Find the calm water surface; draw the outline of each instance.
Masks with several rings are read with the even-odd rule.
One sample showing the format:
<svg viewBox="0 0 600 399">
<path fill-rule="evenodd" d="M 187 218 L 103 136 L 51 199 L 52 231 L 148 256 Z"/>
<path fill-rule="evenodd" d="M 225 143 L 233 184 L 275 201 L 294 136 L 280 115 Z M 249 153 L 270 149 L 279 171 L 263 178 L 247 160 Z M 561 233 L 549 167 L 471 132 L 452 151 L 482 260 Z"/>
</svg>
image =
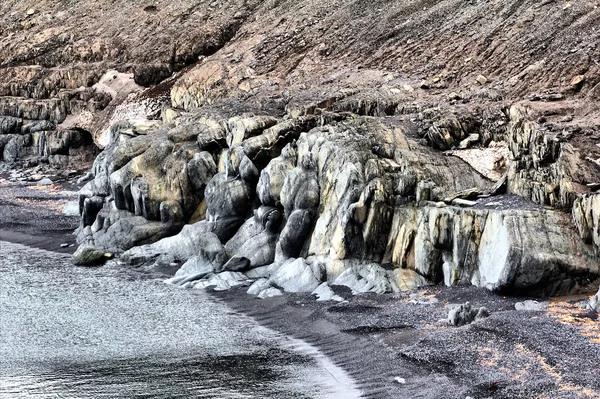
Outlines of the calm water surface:
<svg viewBox="0 0 600 399">
<path fill-rule="evenodd" d="M 225 305 L 215 302 L 202 291 L 178 289 L 164 284 L 160 278 L 128 270 L 113 263 L 100 268 L 72 267 L 67 256 L 0 241 L 0 398 L 318 398 L 357 398 L 359 394 L 347 376 L 312 347 L 259 326 L 251 319 L 231 312 Z"/>
</svg>

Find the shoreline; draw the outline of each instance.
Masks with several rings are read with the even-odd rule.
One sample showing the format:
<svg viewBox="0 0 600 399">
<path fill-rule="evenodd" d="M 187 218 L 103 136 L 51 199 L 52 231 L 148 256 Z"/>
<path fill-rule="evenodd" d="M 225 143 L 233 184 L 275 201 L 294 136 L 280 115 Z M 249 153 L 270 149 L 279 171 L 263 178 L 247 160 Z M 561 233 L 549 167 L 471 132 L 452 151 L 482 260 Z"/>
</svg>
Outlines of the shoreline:
<svg viewBox="0 0 600 399">
<path fill-rule="evenodd" d="M 9 181 L 7 172 L 0 173 L 0 228 L 0 241 L 6 241 L 55 252 L 73 254 L 77 248 L 76 238 L 74 231 L 79 223 L 79 216 L 67 216 L 62 213 L 65 204 L 70 201 L 76 201 L 78 197 L 77 192 L 79 188 L 74 182 L 78 176 L 74 175 L 70 179 L 60 178 L 54 175 L 38 175 L 38 177 L 51 178 L 51 184 L 42 185 L 34 181 Z"/>
<path fill-rule="evenodd" d="M 82 398 L 111 397 L 165 397 L 182 398 L 251 397 L 264 398 L 279 397 L 335 399 L 333 398 L 361 398 L 355 384 L 345 372 L 310 344 L 293 339 L 260 325 L 250 317 L 239 316 L 204 292 L 184 292 L 164 284 L 157 274 L 145 276 L 132 270 L 123 270 L 114 261 L 100 268 L 72 267 L 67 255 L 0 241 L 0 252 L 4 261 L 0 263 L 0 279 L 3 328 L 0 335 L 9 345 L 0 346 L 0 354 L 3 360 L 0 370 L 0 398 L 11 398 L 25 394 L 31 397 L 63 396 Z"/>
<path fill-rule="evenodd" d="M 600 324 L 592 314 L 577 308 L 579 297 L 565 298 L 548 303 L 544 310 L 515 311 L 515 304 L 532 298 L 504 297 L 473 286 L 452 287 L 432 286 L 400 294 L 365 294 L 353 296 L 343 290 L 336 293 L 345 298 L 344 302 L 318 302 L 310 294 L 288 294 L 278 297 L 259 299 L 245 293 L 246 287 L 239 287 L 226 291 L 206 290 L 213 299 L 223 303 L 235 312 L 250 317 L 265 327 L 313 346 L 352 379 L 365 398 L 396 398 L 400 397 L 429 398 L 529 398 L 539 394 L 551 398 L 586 398 L 585 391 L 600 396 L 600 383 L 594 375 L 600 353 Z M 0 212 L 8 209 L 20 218 L 20 231 L 14 231 L 0 224 L 0 239 L 57 252 L 72 252 L 76 247 L 60 248 L 59 244 L 67 239 L 67 233 L 74 241 L 74 236 L 65 229 L 51 230 L 62 223 L 74 226 L 77 219 L 65 218 L 54 204 L 64 202 L 65 198 L 49 200 L 42 189 L 29 194 L 45 201 L 34 201 L 26 210 L 22 204 L 0 203 Z M 484 306 L 492 313 L 487 319 L 461 327 L 451 327 L 439 322 L 447 317 L 449 309 L 467 301 L 476 306 Z M 559 389 L 566 389 L 573 396 L 555 396 Z M 4 192 L 12 190 L 26 190 L 16 184 Z M 44 231 L 44 235 L 35 235 L 36 231 Z"/>
</svg>

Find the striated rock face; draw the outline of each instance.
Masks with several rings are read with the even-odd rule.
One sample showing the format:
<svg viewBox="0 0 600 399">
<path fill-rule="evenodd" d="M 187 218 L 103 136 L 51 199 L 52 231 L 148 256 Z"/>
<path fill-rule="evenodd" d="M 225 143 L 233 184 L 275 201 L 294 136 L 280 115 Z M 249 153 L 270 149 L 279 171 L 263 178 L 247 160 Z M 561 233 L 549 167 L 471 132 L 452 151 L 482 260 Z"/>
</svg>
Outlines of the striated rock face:
<svg viewBox="0 0 600 399">
<path fill-rule="evenodd" d="M 494 183 L 458 157 L 448 156 L 420 142 L 411 123 L 402 118 L 380 119 L 369 117 L 320 117 L 322 126 L 312 127 L 300 119 L 277 120 L 274 125 L 261 115 L 240 117 L 198 112 L 195 117 L 178 117 L 176 124 L 160 123 L 141 133 L 127 124 L 113 127 L 113 140 L 97 159 L 93 169 L 95 175 L 79 196 L 84 218 L 78 235 L 81 241 L 125 253 L 120 258 L 129 264 L 168 268 L 185 263 L 183 270 L 202 271 L 204 278 L 227 271 L 267 277 L 251 291 L 262 292 L 274 288 L 312 293 L 323 281 L 352 288 L 353 292 L 391 292 L 431 283 L 471 284 L 502 292 L 535 295 L 554 295 L 587 290 L 600 275 L 599 261 L 583 231 L 594 219 L 586 196 L 576 200 L 582 215 L 576 228 L 569 213 L 547 208 L 513 194 L 500 194 L 504 180 Z M 208 247 L 218 248 L 218 257 L 196 253 Z M 517 138 L 512 121 L 507 132 Z M 266 165 L 262 153 L 266 151 L 272 157 Z"/>
<path fill-rule="evenodd" d="M 38 2 L 33 13 L 25 14 L 16 1 L 3 1 L 0 12 L 0 152 L 4 160 L 71 164 L 94 152 L 92 142 L 103 149 L 93 163 L 89 181 L 80 192 L 78 241 L 121 255 L 124 263 L 180 270 L 173 283 L 198 287 L 239 285 L 256 278 L 252 291 L 262 297 L 279 294 L 281 289 L 327 293 L 342 284 L 356 293 L 397 291 L 429 284 L 472 284 L 496 291 L 529 295 L 553 295 L 596 290 L 600 276 L 598 191 L 600 187 L 599 70 L 596 51 L 598 13 L 592 0 L 562 6 L 553 2 L 507 1 L 500 4 L 480 2 L 388 2 L 357 5 L 352 2 L 211 2 L 202 0 L 183 2 L 114 0 L 89 3 Z"/>
<path fill-rule="evenodd" d="M 597 164 L 581 161 L 587 157 L 593 162 L 593 155 L 600 155 L 599 148 L 583 138 L 573 140 L 575 132 L 581 129 L 577 126 L 568 125 L 560 129 L 547 122 L 537 123 L 545 120 L 544 113 L 562 114 L 569 105 L 552 106 L 525 103 L 513 106 L 510 110 L 511 122 L 508 133 L 511 158 L 509 165 L 508 190 L 543 205 L 549 205 L 557 208 L 570 209 L 577 197 L 590 191 L 588 185 L 600 182 L 600 171 Z"/>
<path fill-rule="evenodd" d="M 593 247 L 597 256 L 600 256 L 600 194 L 595 194 L 581 195 L 575 202 L 573 208 L 573 220 L 581 237 L 585 242 Z"/>
</svg>

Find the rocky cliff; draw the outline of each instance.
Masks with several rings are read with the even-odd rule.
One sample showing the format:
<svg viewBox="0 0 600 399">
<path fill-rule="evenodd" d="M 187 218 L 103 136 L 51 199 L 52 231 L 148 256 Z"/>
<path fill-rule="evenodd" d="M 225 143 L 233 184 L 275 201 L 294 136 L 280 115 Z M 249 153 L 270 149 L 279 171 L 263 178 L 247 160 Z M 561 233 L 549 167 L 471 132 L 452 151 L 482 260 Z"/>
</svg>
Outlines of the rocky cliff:
<svg viewBox="0 0 600 399">
<path fill-rule="evenodd" d="M 593 1 L 570 3 L 521 1 L 491 2 L 424 1 L 359 3 L 348 1 L 184 2 L 115 1 L 109 2 L 40 2 L 28 10 L 19 2 L 3 2 L 0 55 L 0 147 L 5 161 L 49 162 L 59 165 L 81 162 L 72 156 L 92 151 L 91 140 L 103 150 L 95 160 L 80 198 L 79 241 L 119 254 L 125 263 L 177 271 L 173 282 L 184 286 L 228 286 L 254 279 L 251 290 L 262 297 L 286 291 L 327 291 L 330 285 L 347 285 L 355 291 L 391 292 L 429 284 L 472 284 L 497 291 L 533 295 L 554 295 L 597 290 L 600 274 L 600 167 L 598 27 L 600 12 Z"/>
</svg>

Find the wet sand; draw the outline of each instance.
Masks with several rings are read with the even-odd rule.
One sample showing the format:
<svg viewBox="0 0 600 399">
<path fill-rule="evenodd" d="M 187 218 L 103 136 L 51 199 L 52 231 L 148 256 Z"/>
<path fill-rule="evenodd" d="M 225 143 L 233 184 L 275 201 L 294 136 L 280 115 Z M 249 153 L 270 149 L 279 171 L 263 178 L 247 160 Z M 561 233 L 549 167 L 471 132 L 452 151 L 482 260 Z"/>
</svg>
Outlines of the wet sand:
<svg viewBox="0 0 600 399">
<path fill-rule="evenodd" d="M 315 398 L 330 399 L 359 397 L 359 393 L 345 373 L 311 346 L 260 326 L 250 318 L 233 312 L 228 307 L 213 300 L 205 292 L 176 289 L 163 283 L 160 276 L 123 269 L 114 262 L 98 268 L 75 267 L 70 263 L 69 256 L 0 241 L 0 398 L 142 398 Z"/>
<path fill-rule="evenodd" d="M 6 174 L 0 174 L 0 241 L 6 241 L 61 253 L 73 253 L 76 248 L 75 236 L 73 234 L 79 223 L 79 218 L 75 216 L 66 216 L 62 214 L 63 208 L 67 202 L 77 200 L 77 194 L 78 186 L 72 182 L 66 182 L 47 185 L 40 185 L 34 182 L 11 182 Z M 66 247 L 60 247 L 67 243 Z"/>
</svg>

